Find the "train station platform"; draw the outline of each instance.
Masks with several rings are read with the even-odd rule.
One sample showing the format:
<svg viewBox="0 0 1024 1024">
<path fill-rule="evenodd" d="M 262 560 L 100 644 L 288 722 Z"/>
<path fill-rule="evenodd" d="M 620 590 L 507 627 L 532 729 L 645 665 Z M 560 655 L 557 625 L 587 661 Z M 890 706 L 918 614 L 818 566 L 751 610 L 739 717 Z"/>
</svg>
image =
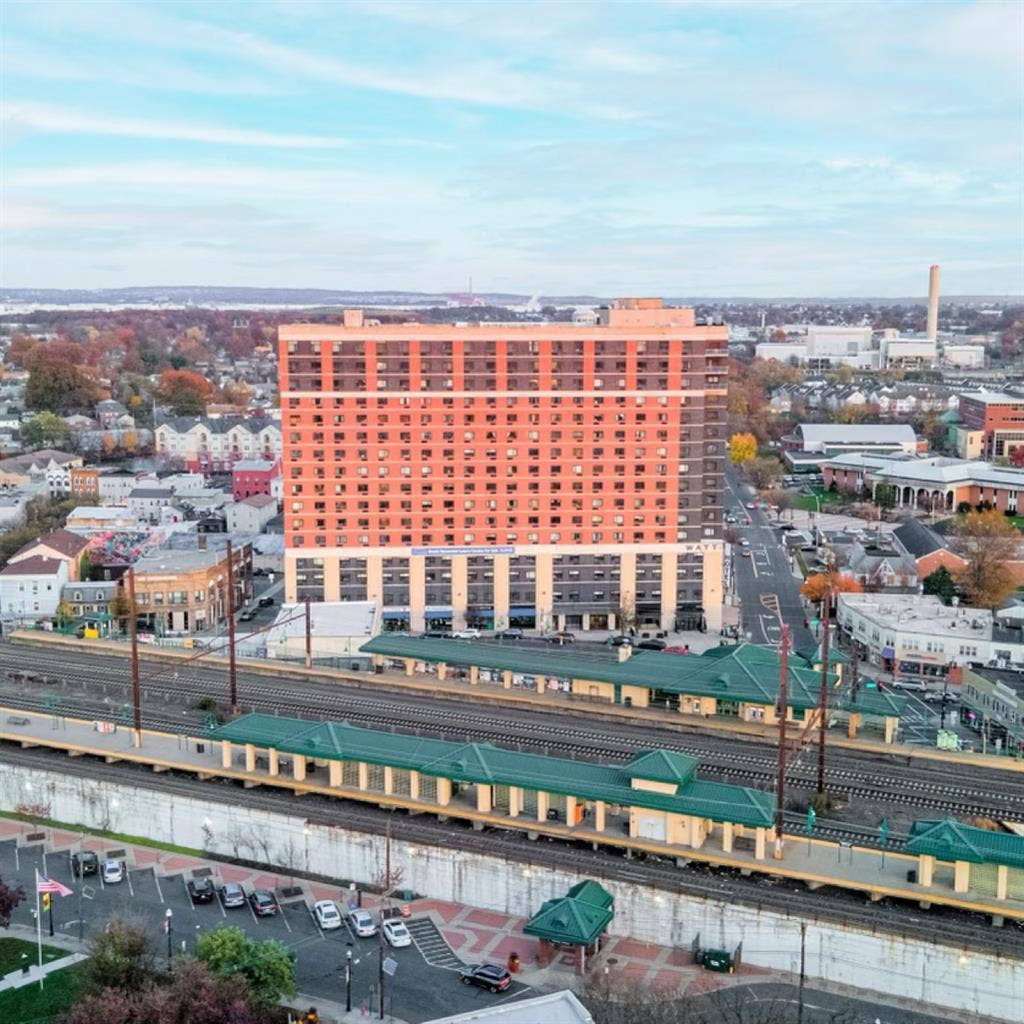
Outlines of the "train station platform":
<svg viewBox="0 0 1024 1024">
<path fill-rule="evenodd" d="M 566 796 L 551 780 L 549 793 L 540 778 L 526 795 L 521 783 L 503 786 L 501 777 L 486 785 L 450 781 L 441 762 L 418 778 L 415 785 L 397 783 L 400 767 L 386 767 L 389 749 L 410 738 L 379 732 L 379 755 L 356 763 L 354 754 L 329 756 L 318 747 L 308 756 L 266 747 L 266 740 L 217 739 L 143 730 L 141 746 L 135 746 L 133 730 L 118 724 L 0 708 L 0 740 L 66 751 L 69 756 L 95 755 L 109 762 L 126 761 L 148 765 L 156 772 L 180 769 L 207 779 L 229 779 L 248 787 L 266 785 L 287 789 L 298 795 L 314 793 L 468 821 L 476 827 L 493 826 L 522 833 L 525 841 L 545 836 L 673 858 L 682 865 L 691 861 L 756 874 L 792 879 L 812 889 L 829 886 L 862 892 L 872 900 L 891 898 L 927 905 L 940 904 L 992 916 L 995 924 L 1007 917 L 1024 921 L 1024 873 L 1014 853 L 975 856 L 970 850 L 934 844 L 921 853 L 907 853 L 904 840 L 891 837 L 892 850 L 881 850 L 788 833 L 777 850 L 759 810 L 743 824 L 743 816 L 711 815 L 685 832 L 670 830 L 674 843 L 653 835 L 642 823 L 655 820 L 643 807 L 658 807 L 658 800 L 638 787 L 629 806 L 619 790 L 596 798 Z M 244 733 L 244 717 L 222 731 L 233 736 Z M 308 723 L 310 728 L 343 731 L 343 723 Z M 503 748 L 479 745 L 498 754 Z M 1003 834 L 1002 840 L 1022 841 Z"/>
</svg>

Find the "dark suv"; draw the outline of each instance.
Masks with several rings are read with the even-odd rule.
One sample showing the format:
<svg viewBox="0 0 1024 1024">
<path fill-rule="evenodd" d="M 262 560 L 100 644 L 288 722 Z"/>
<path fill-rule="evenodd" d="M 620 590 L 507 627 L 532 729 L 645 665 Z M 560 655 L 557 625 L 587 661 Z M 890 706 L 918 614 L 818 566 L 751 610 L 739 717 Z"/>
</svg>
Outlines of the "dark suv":
<svg viewBox="0 0 1024 1024">
<path fill-rule="evenodd" d="M 72 875 L 79 878 L 89 875 L 98 875 L 99 863 L 97 854 L 91 851 L 84 851 L 80 853 L 75 853 L 71 855 L 71 867 Z"/>
<path fill-rule="evenodd" d="M 187 889 L 193 903 L 211 903 L 214 899 L 215 893 L 215 889 L 209 878 L 202 877 L 189 880 L 187 884 Z"/>
<path fill-rule="evenodd" d="M 272 916 L 276 914 L 278 910 L 278 906 L 274 897 L 268 890 L 255 890 L 248 896 L 251 907 L 256 916 Z"/>
<path fill-rule="evenodd" d="M 469 964 L 459 972 L 463 984 L 470 985 L 475 985 L 493 992 L 504 991 L 511 983 L 511 975 L 505 968 L 491 964 Z"/>
</svg>

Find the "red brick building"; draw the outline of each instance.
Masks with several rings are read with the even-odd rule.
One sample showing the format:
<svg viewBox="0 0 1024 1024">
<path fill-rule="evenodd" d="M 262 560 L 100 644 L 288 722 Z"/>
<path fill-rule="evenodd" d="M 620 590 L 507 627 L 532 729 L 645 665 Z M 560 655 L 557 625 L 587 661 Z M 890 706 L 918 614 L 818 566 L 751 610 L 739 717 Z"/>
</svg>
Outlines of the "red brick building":
<svg viewBox="0 0 1024 1024">
<path fill-rule="evenodd" d="M 666 627 L 703 615 L 712 626 L 720 622 L 727 328 L 696 322 L 692 308 L 665 308 L 659 299 L 626 299 L 602 310 L 597 324 L 378 324 L 349 309 L 341 325 L 284 325 L 279 330 L 287 600 L 380 600 L 390 626 L 415 629 L 433 625 L 611 627 L 625 615 Z"/>
<path fill-rule="evenodd" d="M 275 481 L 280 475 L 280 464 L 278 460 L 244 459 L 234 463 L 231 468 L 233 498 L 236 502 L 255 495 L 271 495 Z"/>
<path fill-rule="evenodd" d="M 975 394 L 960 394 L 959 412 L 963 427 L 966 431 L 982 431 L 981 457 L 987 459 L 1009 455 L 1014 448 L 1024 447 L 1024 397 L 994 392 L 983 392 Z"/>
</svg>

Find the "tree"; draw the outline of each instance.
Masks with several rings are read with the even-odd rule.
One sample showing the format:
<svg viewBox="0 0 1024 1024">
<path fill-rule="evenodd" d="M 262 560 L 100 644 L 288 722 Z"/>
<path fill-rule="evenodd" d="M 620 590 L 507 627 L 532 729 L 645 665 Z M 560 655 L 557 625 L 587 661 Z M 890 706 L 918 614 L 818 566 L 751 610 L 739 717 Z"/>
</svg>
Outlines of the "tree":
<svg viewBox="0 0 1024 1024">
<path fill-rule="evenodd" d="M 275 939 L 259 941 L 250 939 L 240 927 L 222 926 L 198 936 L 195 948 L 197 958 L 217 976 L 224 977 L 240 975 L 246 979 L 251 1002 L 256 1006 L 268 1007 L 277 1003 L 281 997 L 295 995 L 295 953 Z"/>
<path fill-rule="evenodd" d="M 131 603 L 123 589 L 119 589 L 108 602 L 108 611 L 112 618 L 116 620 L 119 624 L 123 624 L 128 618 L 131 613 Z"/>
<path fill-rule="evenodd" d="M 966 562 L 965 566 L 954 571 L 953 576 L 958 587 L 962 590 L 967 601 L 971 606 L 994 608 L 1016 589 L 1016 581 L 1008 563 L 1020 560 L 1020 531 L 996 509 L 968 512 L 956 530 L 953 548 Z"/>
<path fill-rule="evenodd" d="M 233 405 L 245 408 L 251 400 L 253 396 L 253 389 L 247 384 L 243 382 L 231 382 L 222 386 L 220 390 L 220 400 L 226 404 Z"/>
<path fill-rule="evenodd" d="M 20 426 L 21 439 L 27 447 L 53 447 L 61 444 L 67 439 L 69 432 L 68 428 L 63 419 L 54 413 L 45 410 L 36 414 Z"/>
<path fill-rule="evenodd" d="M 823 601 L 827 595 L 831 594 L 833 599 L 839 593 L 858 593 L 863 591 L 861 584 L 851 575 L 837 572 L 833 570 L 820 573 L 811 573 L 800 587 L 801 594 L 810 600 L 819 603 Z"/>
<path fill-rule="evenodd" d="M 939 596 L 945 605 L 949 605 L 956 594 L 956 583 L 952 575 L 946 566 L 940 566 L 922 581 L 923 594 Z"/>
<path fill-rule="evenodd" d="M 58 340 L 39 345 L 25 358 L 29 374 L 24 393 L 24 401 L 27 408 L 35 410 L 45 410 L 62 415 L 78 412 L 90 412 L 101 394 L 101 389 L 91 369 L 81 364 L 82 350 L 75 344 Z"/>
<path fill-rule="evenodd" d="M 156 395 L 159 401 L 170 406 L 177 415 L 205 415 L 207 401 L 212 393 L 213 389 L 209 382 L 201 375 L 192 371 L 181 369 L 168 369 L 161 372 L 156 391 Z"/>
<path fill-rule="evenodd" d="M 731 436 L 728 443 L 728 453 L 730 461 L 734 464 L 741 464 L 746 463 L 755 458 L 757 454 L 757 438 L 751 433 L 738 433 Z"/>
<path fill-rule="evenodd" d="M 895 486 L 891 484 L 883 483 L 877 485 L 875 489 L 875 502 L 880 508 L 889 509 L 895 507 L 897 500 L 897 490 Z"/>
<path fill-rule="evenodd" d="M 156 973 L 154 958 L 147 931 L 142 924 L 112 919 L 105 930 L 97 934 L 90 944 L 90 953 L 85 970 L 85 986 L 88 993 L 99 994 L 108 988 L 129 994 L 141 991 L 154 979 Z"/>
<path fill-rule="evenodd" d="M 74 618 L 74 610 L 72 605 L 67 601 L 62 599 L 58 604 L 55 613 L 55 617 L 59 624 L 64 624 L 71 622 Z"/>
<path fill-rule="evenodd" d="M 844 385 L 849 384 L 854 380 L 854 373 L 852 367 L 846 364 L 840 364 L 833 372 L 830 376 L 837 382 Z"/>
<path fill-rule="evenodd" d="M 6 885 L 0 878 L 0 928 L 8 928 L 12 913 L 25 897 L 25 890 L 20 886 L 13 887 Z"/>
<path fill-rule="evenodd" d="M 766 498 L 769 503 L 776 506 L 776 512 L 777 518 L 781 519 L 783 513 L 793 507 L 793 495 L 787 490 L 780 488 L 774 488 L 767 494 Z"/>
<path fill-rule="evenodd" d="M 777 458 L 770 456 L 753 458 L 744 464 L 745 471 L 752 484 L 760 491 L 769 487 L 782 475 L 782 466 Z"/>
</svg>

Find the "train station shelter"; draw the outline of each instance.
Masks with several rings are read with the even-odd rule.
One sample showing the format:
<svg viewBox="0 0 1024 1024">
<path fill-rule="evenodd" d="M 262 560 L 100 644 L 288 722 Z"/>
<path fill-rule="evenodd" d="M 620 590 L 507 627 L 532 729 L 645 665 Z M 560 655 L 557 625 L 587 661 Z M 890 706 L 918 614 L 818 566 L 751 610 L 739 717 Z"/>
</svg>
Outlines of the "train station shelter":
<svg viewBox="0 0 1024 1024">
<path fill-rule="evenodd" d="M 641 651 L 622 660 L 600 659 L 555 649 L 548 651 L 518 644 L 418 637 L 384 632 L 362 646 L 362 653 L 371 655 L 377 668 L 402 671 L 407 675 L 431 675 L 440 680 L 463 679 L 472 684 L 501 685 L 504 689 L 525 688 L 555 698 L 560 694 L 625 706 L 662 709 L 686 716 L 728 718 L 768 725 L 777 723 L 780 669 L 778 652 L 770 648 L 746 643 L 716 647 L 697 655 Z M 855 698 L 842 688 L 838 670 L 828 674 L 836 697 L 830 701 L 831 712 L 845 714 L 850 736 L 855 736 L 862 723 L 876 724 L 888 744 L 894 742 L 906 698 L 862 684 Z M 795 654 L 788 659 L 786 720 L 808 725 L 819 704 L 821 668 Z M 841 669 L 841 656 L 829 662 Z"/>
<path fill-rule="evenodd" d="M 579 974 L 585 973 L 588 960 L 600 951 L 601 939 L 614 916 L 613 898 L 600 884 L 592 880 L 584 880 L 571 887 L 565 896 L 546 901 L 523 927 L 524 934 L 540 939 L 539 959 L 541 967 L 549 964 L 561 946 L 572 949 L 574 970 Z"/>
</svg>

